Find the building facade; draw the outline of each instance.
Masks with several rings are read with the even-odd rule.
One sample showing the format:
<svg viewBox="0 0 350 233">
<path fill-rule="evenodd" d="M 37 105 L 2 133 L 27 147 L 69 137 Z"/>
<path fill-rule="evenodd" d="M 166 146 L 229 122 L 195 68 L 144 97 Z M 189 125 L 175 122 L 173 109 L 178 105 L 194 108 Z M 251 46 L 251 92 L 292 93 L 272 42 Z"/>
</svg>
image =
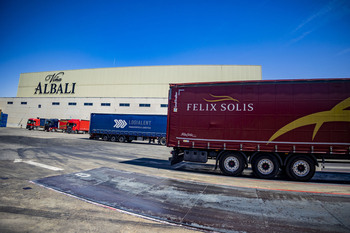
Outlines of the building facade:
<svg viewBox="0 0 350 233">
<path fill-rule="evenodd" d="M 170 83 L 207 82 L 222 81 L 262 80 L 261 66 L 221 65 L 196 65 L 194 66 L 160 66 L 138 67 L 125 67 L 59 71 L 24 73 L 20 75 L 17 97 L 10 97 L 0 98 L 0 108 L 3 112 L 8 114 L 8 127 L 25 127 L 28 118 L 88 119 L 91 113 L 150 114 L 167 114 L 168 91 Z"/>
</svg>

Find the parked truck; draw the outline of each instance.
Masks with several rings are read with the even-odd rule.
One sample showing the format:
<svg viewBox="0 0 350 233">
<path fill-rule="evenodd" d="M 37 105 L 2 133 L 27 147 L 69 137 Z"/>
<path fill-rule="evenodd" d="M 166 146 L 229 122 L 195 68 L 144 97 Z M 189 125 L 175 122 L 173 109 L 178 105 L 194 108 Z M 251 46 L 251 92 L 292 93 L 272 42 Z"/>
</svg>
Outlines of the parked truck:
<svg viewBox="0 0 350 233">
<path fill-rule="evenodd" d="M 119 142 L 130 142 L 134 140 L 146 140 L 153 141 L 157 140 L 159 144 L 165 145 L 166 141 L 166 135 L 167 115 L 160 115 L 118 114 L 114 114 L 92 113 L 90 120 L 90 139 L 102 139 L 106 141 Z"/>
<path fill-rule="evenodd" d="M 26 129 L 31 130 L 37 129 L 40 125 L 40 119 L 38 118 L 29 118 L 27 122 Z"/>
<path fill-rule="evenodd" d="M 60 119 L 59 122 L 59 130 L 63 131 L 61 132 L 65 132 L 67 131 L 67 127 L 69 120 L 70 119 Z"/>
<path fill-rule="evenodd" d="M 89 120 L 71 119 L 69 120 L 68 121 L 67 128 L 66 132 L 69 133 L 88 133 L 90 124 L 90 122 Z"/>
<path fill-rule="evenodd" d="M 291 180 L 305 181 L 310 180 L 315 172 L 315 167 L 322 161 L 341 159 L 350 159 L 350 79 L 322 79 L 317 80 L 258 81 L 170 84 L 167 130 L 167 146 L 173 147 L 172 155 L 169 159 L 172 165 L 184 161 L 205 163 L 210 159 L 216 159 L 215 170 L 219 164 L 220 169 L 225 175 L 239 176 L 250 163 L 254 175 L 260 178 L 273 178 L 282 170 Z"/>
<path fill-rule="evenodd" d="M 58 129 L 58 124 L 59 120 L 57 119 L 46 119 L 45 124 L 45 131 L 49 132 L 50 131 L 57 131 Z"/>
<path fill-rule="evenodd" d="M 40 118 L 39 120 L 40 120 L 39 126 L 36 128 L 39 129 L 45 130 L 45 126 L 48 119 L 44 118 Z"/>
</svg>

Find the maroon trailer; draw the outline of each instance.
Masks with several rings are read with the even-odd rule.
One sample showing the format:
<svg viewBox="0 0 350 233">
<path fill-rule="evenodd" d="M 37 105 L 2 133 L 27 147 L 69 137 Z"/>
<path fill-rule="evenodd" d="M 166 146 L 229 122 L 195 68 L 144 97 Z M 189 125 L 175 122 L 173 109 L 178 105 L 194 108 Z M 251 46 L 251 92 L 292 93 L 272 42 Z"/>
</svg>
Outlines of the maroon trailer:
<svg viewBox="0 0 350 233">
<path fill-rule="evenodd" d="M 312 178 L 319 160 L 344 159 L 350 159 L 350 79 L 320 79 L 313 80 L 259 81 L 172 84 L 169 93 L 167 136 L 167 146 L 173 147 L 171 165 L 182 161 L 199 162 L 205 163 L 210 159 L 216 159 L 216 168 L 219 163 L 220 170 L 227 175 L 239 176 L 250 162 L 253 171 L 256 176 L 262 178 L 274 178 L 280 170 L 284 170 L 290 179 L 306 181 Z"/>
</svg>

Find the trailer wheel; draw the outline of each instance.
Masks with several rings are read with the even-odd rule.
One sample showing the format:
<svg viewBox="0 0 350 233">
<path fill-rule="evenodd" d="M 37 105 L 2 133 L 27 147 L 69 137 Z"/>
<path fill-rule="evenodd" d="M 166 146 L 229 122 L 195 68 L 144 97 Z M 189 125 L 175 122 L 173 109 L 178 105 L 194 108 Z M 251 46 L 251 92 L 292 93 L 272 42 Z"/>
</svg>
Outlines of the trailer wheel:
<svg viewBox="0 0 350 233">
<path fill-rule="evenodd" d="M 119 142 L 125 142 L 126 139 L 125 136 L 119 136 L 118 139 Z"/>
<path fill-rule="evenodd" d="M 104 141 L 108 141 L 108 135 L 103 135 L 102 140 Z"/>
<path fill-rule="evenodd" d="M 289 178 L 293 180 L 300 181 L 307 181 L 311 179 L 314 176 L 315 172 L 315 165 L 314 161 L 310 158 L 306 156 L 302 155 L 296 155 L 298 156 L 291 157 L 287 163 L 286 168 L 286 173 Z"/>
<path fill-rule="evenodd" d="M 164 137 L 160 137 L 162 138 L 158 139 L 159 143 L 160 144 L 164 146 L 166 145 L 166 138 Z"/>
<path fill-rule="evenodd" d="M 269 179 L 274 177 L 278 174 L 280 167 L 280 165 L 276 157 L 270 154 L 266 153 L 259 155 L 252 161 L 252 169 L 255 175 L 256 176 L 260 178 Z"/>
<path fill-rule="evenodd" d="M 114 135 L 112 135 L 110 139 L 110 141 L 115 142 L 117 141 L 117 137 Z"/>
<path fill-rule="evenodd" d="M 221 156 L 219 166 L 221 171 L 226 175 L 237 176 L 241 175 L 245 167 L 244 159 L 242 155 L 239 153 L 229 152 L 227 152 Z"/>
</svg>

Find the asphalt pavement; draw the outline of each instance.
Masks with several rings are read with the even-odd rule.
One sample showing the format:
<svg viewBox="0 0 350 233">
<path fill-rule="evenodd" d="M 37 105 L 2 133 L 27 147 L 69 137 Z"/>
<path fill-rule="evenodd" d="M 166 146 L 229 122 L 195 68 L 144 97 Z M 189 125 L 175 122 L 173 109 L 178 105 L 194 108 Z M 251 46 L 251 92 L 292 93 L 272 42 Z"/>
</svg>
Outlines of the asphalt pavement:
<svg viewBox="0 0 350 233">
<path fill-rule="evenodd" d="M 172 167 L 167 160 L 170 155 L 171 148 L 145 142 L 118 143 L 90 140 L 86 134 L 67 134 L 56 132 L 30 131 L 24 129 L 0 128 L 0 232 L 183 232 L 203 231 L 228 232 L 350 232 L 350 175 L 349 163 L 331 164 L 329 168 L 319 168 L 314 178 L 309 183 L 287 181 L 281 176 L 273 180 L 256 179 L 249 168 L 241 177 L 228 177 L 221 174 L 219 170 L 213 170 L 214 166 L 212 162 L 208 164 L 181 163 Z"/>
</svg>

